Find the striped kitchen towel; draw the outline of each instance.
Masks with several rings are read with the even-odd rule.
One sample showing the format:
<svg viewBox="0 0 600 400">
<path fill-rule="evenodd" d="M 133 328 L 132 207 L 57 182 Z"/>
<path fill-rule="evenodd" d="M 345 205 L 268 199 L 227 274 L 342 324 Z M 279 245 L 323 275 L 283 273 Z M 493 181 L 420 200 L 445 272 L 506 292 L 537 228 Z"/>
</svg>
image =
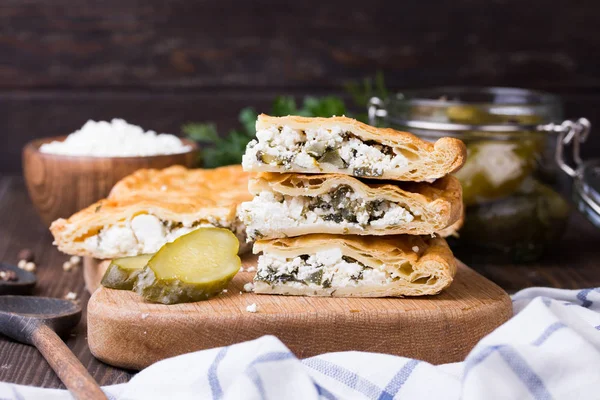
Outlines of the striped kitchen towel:
<svg viewBox="0 0 600 400">
<path fill-rule="evenodd" d="M 421 361 L 383 354 L 355 352 L 330 353 L 302 360 L 297 359 L 276 337 L 268 336 L 227 347 L 187 354 L 159 362 L 140 372 L 127 383 L 103 388 L 110 399 L 401 399 L 600 399 L 600 288 L 574 291 L 543 288 L 530 288 L 513 295 L 514 317 L 480 341 L 463 362 L 436 366 Z M 70 394 L 61 390 L 44 389 L 0 383 L 0 399 L 68 399 Z"/>
</svg>

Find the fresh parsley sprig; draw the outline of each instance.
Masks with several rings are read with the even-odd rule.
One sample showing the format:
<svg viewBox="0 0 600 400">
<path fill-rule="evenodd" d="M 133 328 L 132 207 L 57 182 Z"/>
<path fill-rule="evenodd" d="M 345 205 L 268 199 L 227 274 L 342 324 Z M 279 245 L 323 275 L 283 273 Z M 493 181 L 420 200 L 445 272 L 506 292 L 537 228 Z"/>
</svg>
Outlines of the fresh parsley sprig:
<svg viewBox="0 0 600 400">
<path fill-rule="evenodd" d="M 200 155 L 200 161 L 203 167 L 208 168 L 212 168 L 225 165 L 239 164 L 247 144 L 255 135 L 255 127 L 256 119 L 258 114 L 251 108 L 245 108 L 240 111 L 239 120 L 242 125 L 241 129 L 232 130 L 225 136 L 219 136 L 215 123 L 191 123 L 185 124 L 182 128 L 183 133 L 189 138 L 195 141 L 210 146 L 201 146 Z"/>
</svg>

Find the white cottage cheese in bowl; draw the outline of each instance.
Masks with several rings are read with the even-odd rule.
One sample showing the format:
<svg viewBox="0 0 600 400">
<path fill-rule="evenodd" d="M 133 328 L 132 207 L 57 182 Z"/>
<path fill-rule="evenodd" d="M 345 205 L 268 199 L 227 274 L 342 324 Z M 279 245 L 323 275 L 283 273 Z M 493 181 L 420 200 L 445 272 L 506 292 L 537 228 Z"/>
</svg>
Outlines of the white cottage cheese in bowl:
<svg viewBox="0 0 600 400">
<path fill-rule="evenodd" d="M 96 121 L 90 120 L 79 130 L 71 134 L 63 141 L 55 141 L 44 144 L 40 147 L 40 152 L 45 153 L 75 156 L 110 157 L 137 157 L 163 155 L 185 153 L 193 149 L 174 135 L 168 134 L 158 134 L 153 131 L 145 131 L 140 126 L 129 124 L 124 119 L 114 119 L 110 121 Z"/>
</svg>

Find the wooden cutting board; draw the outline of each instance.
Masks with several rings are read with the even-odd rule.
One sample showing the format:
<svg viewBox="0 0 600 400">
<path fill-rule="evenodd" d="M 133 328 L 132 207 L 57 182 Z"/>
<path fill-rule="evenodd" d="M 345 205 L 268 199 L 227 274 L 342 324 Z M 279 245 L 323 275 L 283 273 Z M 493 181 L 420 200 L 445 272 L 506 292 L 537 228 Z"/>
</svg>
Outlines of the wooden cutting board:
<svg viewBox="0 0 600 400">
<path fill-rule="evenodd" d="M 90 349 L 94 356 L 111 365 L 132 369 L 142 369 L 159 360 L 188 352 L 228 345 L 257 338 L 264 335 L 274 335 L 283 341 L 298 357 L 303 358 L 329 352 L 353 350 L 386 353 L 421 359 L 436 364 L 461 361 L 480 339 L 512 316 L 512 305 L 509 297 L 501 288 L 459 262 L 458 271 L 452 286 L 439 295 L 430 297 L 396 298 L 336 298 L 259 295 L 243 292 L 243 285 L 251 281 L 254 273 L 246 272 L 239 273 L 230 285 L 227 292 L 209 301 L 174 305 L 145 303 L 136 293 L 108 289 L 101 287 L 93 293 L 88 305 L 88 340 Z M 254 302 L 258 307 L 258 313 L 249 313 L 245 308 Z M 255 265 L 256 259 L 252 256 L 243 263 L 245 268 Z"/>
</svg>

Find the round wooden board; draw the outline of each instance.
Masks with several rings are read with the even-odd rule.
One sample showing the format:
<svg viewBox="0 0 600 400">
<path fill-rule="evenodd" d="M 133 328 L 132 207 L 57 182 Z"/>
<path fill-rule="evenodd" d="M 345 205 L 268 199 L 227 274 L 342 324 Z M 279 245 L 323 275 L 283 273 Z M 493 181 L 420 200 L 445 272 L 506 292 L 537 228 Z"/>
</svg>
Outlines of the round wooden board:
<svg viewBox="0 0 600 400">
<path fill-rule="evenodd" d="M 329 352 L 353 350 L 386 353 L 420 359 L 436 364 L 461 361 L 481 338 L 512 316 L 512 306 L 509 296 L 499 287 L 460 262 L 458 271 L 452 286 L 438 296 L 403 298 L 338 298 L 261 295 L 243 292 L 243 285 L 252 280 L 254 272 L 241 272 L 235 278 L 226 292 L 208 301 L 168 306 L 144 302 L 136 293 L 100 288 L 93 293 L 88 305 L 88 339 L 91 352 L 102 361 L 115 366 L 132 369 L 142 369 L 159 360 L 189 352 L 228 345 L 257 338 L 264 335 L 274 335 L 283 341 L 298 357 L 303 358 Z M 246 312 L 246 306 L 257 303 L 258 313 Z M 254 265 L 257 259 L 250 257 L 244 261 L 244 268 Z"/>
</svg>

